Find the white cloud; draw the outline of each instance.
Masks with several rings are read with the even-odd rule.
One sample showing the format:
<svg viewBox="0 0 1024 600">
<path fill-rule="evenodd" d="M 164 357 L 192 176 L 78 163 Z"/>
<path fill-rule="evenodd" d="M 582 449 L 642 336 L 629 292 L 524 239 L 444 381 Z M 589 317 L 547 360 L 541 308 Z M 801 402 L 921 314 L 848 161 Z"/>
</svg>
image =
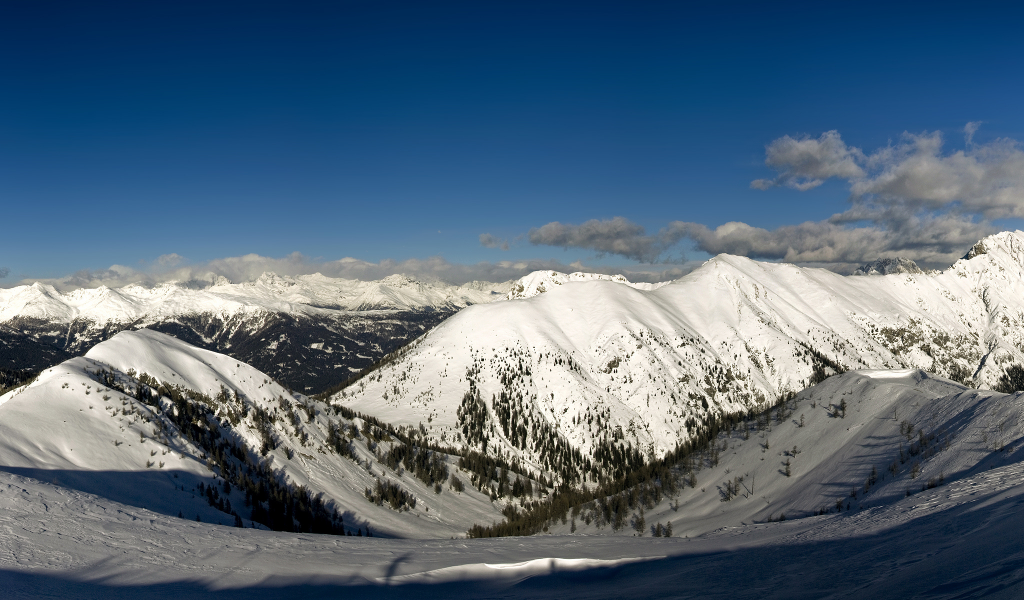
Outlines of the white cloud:
<svg viewBox="0 0 1024 600">
<path fill-rule="evenodd" d="M 759 179 L 751 182 L 751 187 L 762 190 L 777 186 L 785 186 L 804 191 L 818 186 L 831 177 L 854 179 L 864 176 L 864 172 L 860 164 L 866 158 L 859 149 L 847 146 L 842 140 L 839 133 L 834 130 L 823 133 L 818 139 L 804 138 L 796 139 L 786 135 L 771 142 L 766 148 L 765 164 L 779 172 L 778 176 L 772 179 Z"/>
<path fill-rule="evenodd" d="M 986 144 L 969 143 L 965 149 L 948 154 L 942 154 L 943 141 L 940 132 L 919 135 L 904 134 L 900 144 L 877 152 L 871 158 L 872 172 L 870 176 L 849 181 L 854 207 L 874 207 L 880 210 L 893 207 L 914 211 L 949 211 L 990 220 L 1008 217 L 1024 217 L 1024 154 L 1016 141 L 1003 139 Z M 971 139 L 976 128 L 968 127 L 966 132 Z"/>
<path fill-rule="evenodd" d="M 969 122 L 964 126 L 965 140 L 968 146 L 969 145 L 973 144 L 973 137 L 976 132 L 981 126 L 982 122 L 978 121 Z"/>
<path fill-rule="evenodd" d="M 531 243 L 537 245 L 546 245 L 567 248 L 582 248 L 596 251 L 601 256 L 608 254 L 618 255 L 642 262 L 653 263 L 658 261 L 668 248 L 678 241 L 678 237 L 672 238 L 671 233 L 665 231 L 653 236 L 648 236 L 642 226 L 622 217 L 615 217 L 609 220 L 590 220 L 578 225 L 551 222 L 529 231 L 528 236 Z"/>
<path fill-rule="evenodd" d="M 1017 142 L 1004 138 L 980 145 L 973 140 L 981 123 L 971 122 L 964 127 L 965 149 L 944 153 L 941 133 L 903 134 L 899 142 L 868 153 L 845 144 L 837 131 L 828 131 L 815 139 L 784 136 L 766 146 L 766 164 L 778 171 L 776 178 L 755 180 L 750 185 L 761 190 L 781 185 L 803 191 L 817 187 L 830 178 L 846 179 L 850 190 L 850 208 L 825 220 L 789 225 L 770 230 L 732 221 L 713 229 L 699 223 L 675 221 L 651 236 L 639 225 L 620 216 L 606 221 L 589 221 L 578 226 L 554 222 L 529 232 L 531 243 L 584 248 L 654 263 L 683 238 L 692 240 L 697 249 L 712 254 L 727 253 L 755 258 L 821 265 L 842 272 L 878 258 L 902 256 L 931 267 L 946 267 L 979 239 L 998 230 L 992 221 L 1008 217 L 1024 217 L 1024 153 Z"/>
<path fill-rule="evenodd" d="M 677 222 L 668 227 L 694 240 L 698 248 L 711 253 L 725 252 L 792 262 L 816 262 L 844 271 L 849 263 L 864 262 L 881 257 L 903 256 L 929 266 L 946 266 L 978 239 L 999 230 L 992 221 L 1005 217 L 1024 217 L 1024 154 L 1016 140 L 998 139 L 982 145 L 973 141 L 981 122 L 969 122 L 964 128 L 965 149 L 945 153 L 942 133 L 903 134 L 898 142 L 868 153 L 845 144 L 837 131 L 825 132 L 818 139 L 783 137 L 766 146 L 766 164 L 778 172 L 776 178 L 754 180 L 750 186 L 759 190 L 781 185 L 804 191 L 816 187 L 829 178 L 846 179 L 850 190 L 850 208 L 824 221 L 787 226 L 768 231 L 741 223 L 729 223 L 712 230 L 700 224 Z"/>
<path fill-rule="evenodd" d="M 174 267 L 184 262 L 184 258 L 176 253 L 171 253 L 169 254 L 161 255 L 156 259 L 156 263 L 162 267 Z"/>
<path fill-rule="evenodd" d="M 974 138 L 981 122 L 970 122 L 964 127 L 965 149 L 943 153 L 943 135 L 939 132 L 916 134 L 904 133 L 897 144 L 892 144 L 868 154 L 856 147 L 847 146 L 836 131 L 826 132 L 817 139 L 794 139 L 787 135 L 774 141 L 766 148 L 766 164 L 778 172 L 776 178 L 754 180 L 750 185 L 760 190 L 783 184 L 799 190 L 811 189 L 831 178 L 845 179 L 849 183 L 852 207 L 848 212 L 835 218 L 832 222 L 850 222 L 856 219 L 882 222 L 896 215 L 913 216 L 928 212 L 946 212 L 986 222 L 1005 217 L 1024 217 L 1024 154 L 1016 140 L 998 139 L 986 144 L 975 144 Z"/>
<path fill-rule="evenodd" d="M 498 238 L 489 233 L 485 233 L 479 235 L 479 241 L 482 246 L 489 248 L 499 248 L 504 251 L 508 251 L 510 247 L 508 241 L 504 239 Z"/>
<path fill-rule="evenodd" d="M 879 258 L 900 256 L 914 260 L 925 267 L 940 268 L 949 265 L 981 238 L 997 231 L 992 226 L 973 222 L 955 215 L 913 216 L 892 223 L 893 227 L 868 226 L 864 227 L 851 227 L 829 221 L 807 222 L 769 230 L 738 222 L 727 223 L 714 229 L 696 223 L 674 222 L 668 227 L 694 241 L 696 247 L 710 254 L 726 253 L 756 258 L 798 263 L 812 263 L 841 272 L 851 272 L 856 266 Z"/>
</svg>

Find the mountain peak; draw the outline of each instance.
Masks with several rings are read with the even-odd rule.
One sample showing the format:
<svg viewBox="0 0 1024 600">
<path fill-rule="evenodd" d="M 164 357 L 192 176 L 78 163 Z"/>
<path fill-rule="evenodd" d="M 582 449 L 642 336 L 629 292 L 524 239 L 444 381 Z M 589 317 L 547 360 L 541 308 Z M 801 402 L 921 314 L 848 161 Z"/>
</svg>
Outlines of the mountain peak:
<svg viewBox="0 0 1024 600">
<path fill-rule="evenodd" d="M 969 260 L 977 256 L 982 255 L 988 253 L 984 243 L 983 239 L 973 246 L 962 258 L 964 260 Z"/>
<path fill-rule="evenodd" d="M 1001 263 L 1004 268 L 1009 266 L 1024 267 L 1024 231 L 1016 231 L 1003 231 L 981 239 L 958 261 L 957 265 L 975 260 L 983 256 L 988 257 L 982 261 L 986 264 L 990 262 Z"/>
<path fill-rule="evenodd" d="M 535 271 L 515 281 L 506 297 L 509 300 L 529 298 L 542 294 L 566 283 L 580 281 L 606 280 L 629 285 L 634 285 L 627 278 L 620 274 L 610 275 L 594 273 L 576 272 L 568 274 L 550 270 Z"/>
<path fill-rule="evenodd" d="M 863 265 L 852 274 L 858 276 L 879 275 L 902 274 L 921 274 L 925 272 L 912 260 L 900 257 L 893 258 L 881 258 L 877 260 Z"/>
<path fill-rule="evenodd" d="M 382 285 L 393 286 L 406 286 L 419 284 L 419 282 L 403 274 L 393 274 L 383 278 L 378 282 Z"/>
</svg>

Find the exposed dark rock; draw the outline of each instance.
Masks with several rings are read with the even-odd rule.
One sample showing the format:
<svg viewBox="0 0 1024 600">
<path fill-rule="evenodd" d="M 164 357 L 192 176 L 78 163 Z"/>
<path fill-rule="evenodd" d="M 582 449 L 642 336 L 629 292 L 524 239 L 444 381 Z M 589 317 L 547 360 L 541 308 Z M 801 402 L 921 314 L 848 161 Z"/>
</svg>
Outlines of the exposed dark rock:
<svg viewBox="0 0 1024 600">
<path fill-rule="evenodd" d="M 912 260 L 899 257 L 895 258 L 883 258 L 861 266 L 852 274 L 857 276 L 872 275 L 911 274 L 920 274 L 925 272 Z"/>
</svg>

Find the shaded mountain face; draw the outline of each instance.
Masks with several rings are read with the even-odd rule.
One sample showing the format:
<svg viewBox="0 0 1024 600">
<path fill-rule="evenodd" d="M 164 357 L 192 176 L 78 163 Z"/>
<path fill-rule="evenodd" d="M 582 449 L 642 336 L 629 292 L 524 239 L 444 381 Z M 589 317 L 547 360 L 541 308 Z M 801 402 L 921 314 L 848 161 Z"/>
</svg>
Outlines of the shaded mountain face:
<svg viewBox="0 0 1024 600">
<path fill-rule="evenodd" d="M 858 276 L 871 275 L 912 274 L 920 274 L 925 272 L 912 260 L 899 257 L 895 258 L 885 258 L 863 265 L 852 274 Z"/>
<path fill-rule="evenodd" d="M 332 279 L 317 275 L 289 278 L 266 274 L 254 282 L 241 284 L 220 283 L 198 290 L 189 285 L 168 284 L 150 288 L 135 285 L 116 290 L 103 288 L 62 293 L 41 283 L 0 291 L 0 369 L 39 370 L 79 355 L 121 331 L 146 328 L 167 333 L 199 347 L 223 352 L 259 368 L 290 388 L 313 394 L 340 382 L 427 331 L 463 307 L 504 297 L 508 284 L 477 284 L 464 287 L 422 283 L 400 275 L 373 282 Z"/>
<path fill-rule="evenodd" d="M 429 435 L 519 459 L 574 479 L 600 478 L 602 465 L 622 465 L 660 456 L 702 431 L 711 418 L 761 409 L 828 376 L 849 369 L 921 369 L 972 386 L 993 388 L 1010 365 L 1024 363 L 1024 232 L 1005 232 L 982 240 L 984 250 L 940 273 L 908 273 L 884 277 L 846 277 L 827 271 L 721 255 L 676 282 L 649 291 L 609 281 L 567 281 L 533 297 L 470 307 L 455 315 L 334 398 L 338 402 L 395 423 L 425 424 Z"/>
</svg>

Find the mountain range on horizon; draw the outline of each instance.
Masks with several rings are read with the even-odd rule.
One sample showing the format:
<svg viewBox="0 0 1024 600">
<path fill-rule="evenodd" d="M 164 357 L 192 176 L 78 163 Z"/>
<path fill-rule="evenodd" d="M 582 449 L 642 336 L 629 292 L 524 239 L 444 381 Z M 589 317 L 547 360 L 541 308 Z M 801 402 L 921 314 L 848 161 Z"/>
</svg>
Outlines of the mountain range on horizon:
<svg viewBox="0 0 1024 600">
<path fill-rule="evenodd" d="M 0 368 L 27 371 L 38 370 L 85 352 L 95 344 L 122 330 L 149 328 L 171 334 L 200 347 L 224 352 L 265 370 L 281 382 L 310 394 L 332 388 L 417 338 L 465 307 L 505 300 L 524 300 L 573 282 L 610 281 L 647 293 L 673 282 L 634 283 L 619 275 L 538 271 L 516 280 L 501 283 L 473 282 L 459 286 L 418 280 L 398 274 L 374 281 L 331 278 L 318 274 L 289 277 L 266 273 L 251 282 L 232 283 L 221 277 L 200 286 L 192 282 L 171 282 L 147 287 L 135 284 L 119 288 L 83 288 L 62 292 L 43 282 L 0 290 Z M 925 273 L 910 260 L 895 258 L 864 265 L 856 275 L 906 274 L 942 277 L 940 272 Z M 722 254 L 682 279 L 689 280 L 721 264 L 748 260 Z M 798 268 L 782 264 L 750 262 L 772 269 Z M 971 377 L 982 374 L 966 360 L 959 367 L 972 370 Z M 990 245 L 1013 233 L 1008 232 L 987 239 Z M 805 272 L 828 278 L 827 272 L 811 268 Z M 775 284 L 769 279 L 761 283 L 769 289 Z M 838 283 L 846 279 L 835 275 L 830 280 Z"/>
</svg>

